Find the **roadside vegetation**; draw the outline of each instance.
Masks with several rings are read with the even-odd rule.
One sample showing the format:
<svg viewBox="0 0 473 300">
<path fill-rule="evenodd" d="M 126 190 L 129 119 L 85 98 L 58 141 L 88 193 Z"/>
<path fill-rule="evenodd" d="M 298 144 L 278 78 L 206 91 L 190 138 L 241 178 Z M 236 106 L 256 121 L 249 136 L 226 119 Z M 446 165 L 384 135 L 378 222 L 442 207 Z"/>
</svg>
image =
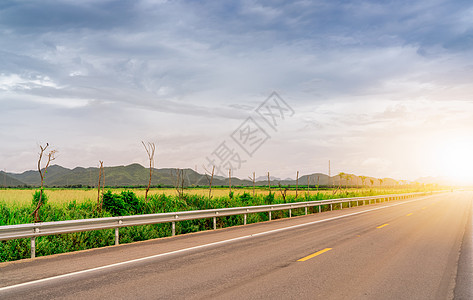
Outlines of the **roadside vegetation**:
<svg viewBox="0 0 473 300">
<path fill-rule="evenodd" d="M 334 198 L 363 196 L 423 191 L 428 190 L 424 187 L 373 189 L 350 188 L 336 192 L 327 188 L 308 189 L 301 186 L 296 197 L 294 188 L 286 187 L 275 188 L 270 192 L 263 187 L 256 189 L 253 197 L 253 189 L 234 187 L 231 192 L 226 188 L 214 188 L 211 197 L 203 194 L 209 191 L 205 189 L 185 189 L 183 193 L 176 193 L 176 190 L 166 189 L 151 189 L 145 199 L 145 189 L 119 190 L 106 189 L 101 196 L 101 209 L 98 209 L 96 189 L 44 189 L 42 196 L 42 206 L 38 216 L 39 221 L 44 222 L 127 215 L 159 213 L 192 210 L 286 203 L 305 201 L 315 201 Z M 41 237 L 36 238 L 36 256 L 40 256 L 114 245 L 114 230 L 102 230 Z M 31 189 L 0 189 L 0 226 L 35 222 L 31 212 L 37 205 L 39 198 L 39 192 Z M 162 237 L 171 235 L 171 224 L 156 224 L 122 228 L 120 232 L 120 244 Z M 16 239 L 18 240 L 0 241 L 0 262 L 29 258 L 30 252 L 30 239 Z M 211 219 L 176 222 L 176 234 L 181 234 L 212 229 L 213 224 Z M 217 218 L 217 227 L 221 228 L 243 224 L 243 215 Z M 268 213 L 248 214 L 247 223 L 254 223 L 268 220 Z M 273 219 L 288 217 L 288 211 L 279 211 L 272 214 Z M 304 214 L 304 209 L 292 211 L 293 216 Z M 316 213 L 315 208 L 310 208 L 308 213 Z M 322 207 L 324 212 L 329 207 Z"/>
<path fill-rule="evenodd" d="M 142 142 L 149 160 L 149 174 L 145 188 L 137 189 L 112 189 L 105 186 L 105 169 L 101 160 L 96 188 L 81 189 L 47 188 L 44 184 L 50 162 L 55 159 L 56 149 L 48 150 L 49 144 L 41 145 L 37 165 L 40 181 L 39 189 L 22 189 L 8 188 L 0 189 L 0 226 L 22 224 L 35 222 L 46 222 L 143 214 L 148 214 L 194 210 L 287 203 L 303 201 L 317 201 L 327 199 L 425 191 L 433 188 L 417 184 L 403 186 L 399 185 L 383 186 L 383 180 L 379 178 L 379 188 L 374 188 L 374 179 L 361 176 L 361 182 L 353 181 L 354 175 L 342 173 L 338 175 L 338 186 L 332 185 L 320 186 L 318 176 L 316 185 L 310 187 L 310 178 L 307 177 L 307 186 L 299 185 L 299 171 L 297 171 L 296 186 L 272 185 L 268 171 L 268 186 L 255 186 L 255 173 L 249 178 L 253 184 L 252 188 L 235 186 L 231 185 L 232 173 L 229 169 L 228 186 L 215 186 L 214 177 L 215 166 L 204 174 L 209 186 L 196 188 L 185 186 L 184 170 L 177 169 L 173 174 L 174 189 L 152 189 L 151 185 L 154 166 L 155 144 Z M 114 244 L 114 230 L 108 229 L 40 237 L 36 237 L 36 256 L 41 256 L 107 246 Z M 157 224 L 120 228 L 120 244 L 162 237 L 171 235 L 171 224 Z M 30 239 L 0 241 L 0 262 L 11 261 L 30 257 Z M 213 219 L 200 219 L 176 222 L 176 235 L 205 230 L 213 228 Z M 217 227 L 221 228 L 243 224 L 243 216 L 217 217 Z M 248 214 L 247 223 L 254 223 L 268 220 L 268 213 Z M 272 212 L 272 219 L 288 217 L 288 211 Z M 305 213 L 304 209 L 294 209 L 291 215 L 296 216 Z M 308 213 L 314 213 L 316 208 L 308 208 Z M 322 212 L 330 208 L 321 206 Z"/>
</svg>

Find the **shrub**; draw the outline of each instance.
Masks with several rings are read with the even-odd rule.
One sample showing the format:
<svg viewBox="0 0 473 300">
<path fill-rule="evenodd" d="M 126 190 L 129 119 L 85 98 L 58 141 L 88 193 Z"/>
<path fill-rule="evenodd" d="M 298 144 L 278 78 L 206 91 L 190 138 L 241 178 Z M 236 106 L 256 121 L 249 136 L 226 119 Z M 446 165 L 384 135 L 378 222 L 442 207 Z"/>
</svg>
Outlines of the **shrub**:
<svg viewBox="0 0 473 300">
<path fill-rule="evenodd" d="M 253 198 L 249 193 L 245 192 L 243 194 L 239 195 L 240 201 L 245 204 L 250 203 Z"/>
<path fill-rule="evenodd" d="M 266 204 L 273 204 L 275 197 L 274 193 L 270 193 L 264 197 L 264 200 Z"/>
<path fill-rule="evenodd" d="M 33 195 L 32 202 L 32 206 L 36 207 L 39 201 L 41 193 L 40 191 L 35 191 L 35 193 Z M 41 199 L 43 204 L 43 205 L 47 204 L 48 198 L 45 192 L 43 191 Z"/>
<path fill-rule="evenodd" d="M 103 194 L 103 208 L 114 216 L 121 216 L 126 214 L 127 213 L 126 209 L 126 205 L 123 199 L 122 195 L 117 194 L 113 194 L 109 189 L 107 192 Z"/>
<path fill-rule="evenodd" d="M 140 202 L 135 193 L 131 191 L 122 191 L 120 195 L 124 202 L 126 211 L 131 214 L 135 214 L 139 212 L 140 210 Z"/>
</svg>

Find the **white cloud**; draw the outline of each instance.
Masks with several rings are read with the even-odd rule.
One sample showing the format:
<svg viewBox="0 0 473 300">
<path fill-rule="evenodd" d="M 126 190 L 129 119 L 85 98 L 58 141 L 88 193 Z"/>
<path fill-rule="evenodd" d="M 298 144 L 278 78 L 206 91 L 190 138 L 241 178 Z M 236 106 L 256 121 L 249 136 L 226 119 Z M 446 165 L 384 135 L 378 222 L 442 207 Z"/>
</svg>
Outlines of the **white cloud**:
<svg viewBox="0 0 473 300">
<path fill-rule="evenodd" d="M 56 83 L 51 80 L 48 76 L 44 76 L 38 75 L 34 76 L 30 76 L 30 78 L 25 78 L 17 74 L 5 74 L 1 73 L 0 76 L 0 89 L 3 89 L 4 91 L 21 90 L 30 90 L 36 88 L 46 87 L 55 88 L 59 88 Z"/>
</svg>

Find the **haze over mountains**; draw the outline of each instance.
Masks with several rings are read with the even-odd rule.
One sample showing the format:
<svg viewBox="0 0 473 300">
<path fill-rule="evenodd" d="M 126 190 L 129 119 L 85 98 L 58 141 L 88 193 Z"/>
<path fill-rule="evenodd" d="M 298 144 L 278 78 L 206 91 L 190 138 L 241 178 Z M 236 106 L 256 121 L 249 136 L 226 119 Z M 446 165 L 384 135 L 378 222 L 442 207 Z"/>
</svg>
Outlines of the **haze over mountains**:
<svg viewBox="0 0 473 300">
<path fill-rule="evenodd" d="M 48 169 L 45 179 L 45 186 L 52 187 L 78 187 L 97 186 L 99 170 L 96 166 L 87 168 L 79 167 L 72 169 L 65 168 L 58 165 L 52 165 Z M 105 186 L 144 186 L 148 184 L 149 176 L 149 169 L 137 163 L 125 166 L 104 167 L 105 181 Z M 5 187 L 32 186 L 40 186 L 40 177 L 38 171 L 30 170 L 19 174 L 0 171 L 0 186 Z M 177 179 L 177 169 L 167 168 L 153 170 L 151 186 L 175 186 Z M 340 176 L 333 176 L 329 179 L 328 175 L 321 173 L 315 173 L 311 174 L 299 176 L 298 185 L 307 185 L 309 176 L 310 185 L 314 186 L 317 185 L 322 186 L 333 185 L 338 186 L 340 182 Z M 191 169 L 184 169 L 184 186 L 201 186 L 208 185 L 209 182 L 205 174 L 201 174 Z M 366 177 L 364 184 L 366 186 L 378 186 L 381 184 L 384 186 L 392 186 L 400 184 L 395 180 L 390 178 L 385 178 L 381 181 L 372 177 Z M 281 179 L 270 175 L 271 186 L 284 185 L 296 185 L 296 179 Z M 362 186 L 361 177 L 352 175 L 348 182 L 346 178 L 341 179 L 341 185 Z M 232 177 L 232 186 L 250 186 L 254 183 L 249 179 L 243 179 Z M 214 176 L 212 184 L 215 186 L 228 185 L 228 179 L 221 176 Z M 256 177 L 256 185 L 268 185 L 267 174 Z M 429 177 L 429 182 L 424 183 L 435 183 L 433 179 Z"/>
</svg>

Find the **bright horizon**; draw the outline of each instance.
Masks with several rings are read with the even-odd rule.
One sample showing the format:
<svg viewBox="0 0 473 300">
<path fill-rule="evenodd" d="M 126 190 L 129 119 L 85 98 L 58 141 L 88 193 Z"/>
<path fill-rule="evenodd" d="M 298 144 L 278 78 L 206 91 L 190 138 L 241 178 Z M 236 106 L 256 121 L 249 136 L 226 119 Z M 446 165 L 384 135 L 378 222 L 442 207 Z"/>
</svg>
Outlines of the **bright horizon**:
<svg viewBox="0 0 473 300">
<path fill-rule="evenodd" d="M 466 2 L 436 1 L 382 4 L 377 1 L 288 2 L 240 1 L 229 3 L 178 1 L 130 1 L 56 1 L 5 1 L 0 6 L 0 170 L 15 173 L 36 169 L 39 144 L 49 143 L 59 153 L 54 163 L 68 168 L 97 166 L 100 159 L 106 167 L 136 163 L 147 166 L 147 155 L 140 141 L 156 143 L 156 168 L 192 168 L 203 174 L 203 166 L 224 141 L 244 162 L 232 171 L 237 178 L 246 178 L 254 172 L 260 177 L 270 171 L 272 176 L 283 178 L 317 172 L 328 174 L 328 163 L 330 159 L 332 176 L 341 172 L 375 177 L 414 180 L 423 177 L 442 177 L 463 185 L 473 185 L 473 96 L 472 32 L 473 4 Z M 273 92 L 277 91 L 276 102 L 286 104 L 284 114 L 273 120 L 257 109 Z M 260 134 L 247 139 L 241 135 L 246 127 L 260 130 Z"/>
</svg>

